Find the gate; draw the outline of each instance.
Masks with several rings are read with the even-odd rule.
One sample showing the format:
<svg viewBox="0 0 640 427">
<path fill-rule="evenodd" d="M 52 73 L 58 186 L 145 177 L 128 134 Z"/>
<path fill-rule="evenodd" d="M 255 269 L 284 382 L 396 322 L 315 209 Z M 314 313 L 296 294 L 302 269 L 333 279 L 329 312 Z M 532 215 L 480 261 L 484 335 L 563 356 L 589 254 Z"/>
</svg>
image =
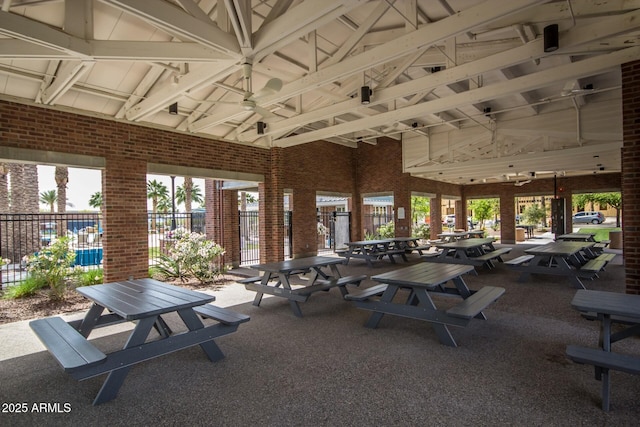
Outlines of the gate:
<svg viewBox="0 0 640 427">
<path fill-rule="evenodd" d="M 258 211 L 239 211 L 240 225 L 239 229 L 240 241 L 240 265 L 245 265 L 256 264 L 260 262 L 259 227 L 259 215 Z M 292 253 L 292 224 L 291 220 L 292 216 L 292 211 L 285 211 L 284 216 L 284 255 L 285 259 L 290 258 Z"/>
<path fill-rule="evenodd" d="M 259 211 L 239 211 L 239 231 L 240 253 L 240 264 L 243 265 L 259 263 L 260 258 L 259 241 Z"/>
<path fill-rule="evenodd" d="M 337 212 L 318 212 L 318 253 L 328 253 L 333 252 L 338 248 L 344 247 L 346 242 L 350 241 L 350 226 L 351 212 Z"/>
</svg>

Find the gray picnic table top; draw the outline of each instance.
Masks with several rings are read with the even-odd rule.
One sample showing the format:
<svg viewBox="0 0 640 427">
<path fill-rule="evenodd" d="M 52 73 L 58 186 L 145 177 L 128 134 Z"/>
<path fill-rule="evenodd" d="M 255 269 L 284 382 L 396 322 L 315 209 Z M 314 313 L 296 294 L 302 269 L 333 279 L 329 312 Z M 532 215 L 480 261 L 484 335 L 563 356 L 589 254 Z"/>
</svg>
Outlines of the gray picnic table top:
<svg viewBox="0 0 640 427">
<path fill-rule="evenodd" d="M 365 325 L 370 328 L 376 328 L 385 314 L 389 314 L 426 321 L 431 323 L 441 343 L 448 346 L 457 347 L 456 343 L 447 326 L 466 326 L 472 318 L 487 319 L 481 311 L 497 299 L 505 290 L 501 288 L 487 287 L 482 293 L 476 295 L 477 291 L 471 291 L 467 286 L 462 276 L 474 270 L 472 265 L 419 263 L 411 266 L 372 276 L 371 279 L 381 284 L 380 299 L 360 298 L 356 295 L 346 298 L 352 300 L 357 307 L 373 311 Z M 461 303 L 447 310 L 439 310 L 428 293 L 442 293 L 459 297 L 463 299 Z M 397 296 L 398 292 L 402 288 L 411 290 L 408 296 L 405 300 Z M 450 281 L 454 283 L 453 288 L 445 285 Z M 363 295 L 367 295 L 367 290 L 363 290 Z"/>
<path fill-rule="evenodd" d="M 214 296 L 167 284 L 150 278 L 122 281 L 77 288 L 77 292 L 94 302 L 82 320 L 65 323 L 61 318 L 35 320 L 30 324 L 33 330 L 70 375 L 76 379 L 81 380 L 104 374 L 108 374 L 94 401 L 94 406 L 115 398 L 131 367 L 135 364 L 196 345 L 200 346 L 211 361 L 223 359 L 224 355 L 213 339 L 234 332 L 239 326 L 219 323 L 205 326 L 194 309 L 208 307 L 210 302 L 215 300 Z M 94 328 L 112 325 L 125 321 L 133 321 L 136 325 L 121 349 L 105 355 L 86 340 Z M 188 330 L 175 335 L 160 316 L 176 311 Z M 84 362 L 76 362 L 68 357 L 75 351 L 82 357 L 91 356 Z M 159 339 L 147 340 L 154 327 L 160 335 Z"/>
</svg>

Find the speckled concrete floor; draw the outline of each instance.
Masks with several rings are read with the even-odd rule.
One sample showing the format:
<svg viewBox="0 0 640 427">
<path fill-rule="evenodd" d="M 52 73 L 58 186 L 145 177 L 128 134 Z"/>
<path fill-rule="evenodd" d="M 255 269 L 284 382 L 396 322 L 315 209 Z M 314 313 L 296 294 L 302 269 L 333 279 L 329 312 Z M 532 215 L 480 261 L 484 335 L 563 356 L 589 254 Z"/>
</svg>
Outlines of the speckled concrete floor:
<svg viewBox="0 0 640 427">
<path fill-rule="evenodd" d="M 640 385 L 639 377 L 617 372 L 612 373 L 612 406 L 609 414 L 600 410 L 600 383 L 594 379 L 592 367 L 572 363 L 563 356 L 567 344 L 597 346 L 597 323 L 585 320 L 569 305 L 576 290 L 562 277 L 535 276 L 529 283 L 518 283 L 516 274 L 502 265 L 464 278 L 472 290 L 490 284 L 507 288 L 503 297 L 485 311 L 487 321 L 473 320 L 466 328 L 451 328 L 458 345 L 457 349 L 441 345 L 429 323 L 386 315 L 376 330 L 363 327 L 369 314 L 342 300 L 338 290 L 316 294 L 302 304 L 303 318 L 294 317 L 286 300 L 266 297 L 259 308 L 250 303 L 253 296 L 238 284 L 218 295 L 218 303 L 250 315 L 251 321 L 241 325 L 237 332 L 217 340 L 227 357 L 218 363 L 210 363 L 199 348 L 192 348 L 134 366 L 115 400 L 94 408 L 91 404 L 105 377 L 78 382 L 66 375 L 24 324 L 0 328 L 0 394 L 1 425 L 114 425 L 315 426 L 514 425 L 519 426 L 638 425 Z M 617 292 L 624 292 L 624 271 L 618 258 L 598 280 L 586 282 L 587 288 Z M 376 274 L 406 265 L 380 262 L 372 270 L 358 260 L 340 268 L 344 274 Z M 118 331 L 93 339 L 94 344 L 106 352 L 120 348 L 127 336 L 127 331 Z M 640 340 L 633 337 L 615 345 L 618 351 L 640 354 Z M 34 412 L 33 407 L 41 402 L 60 405 L 61 412 Z M 27 403 L 27 413 L 7 413 L 10 403 Z M 453 304 L 452 298 L 434 297 L 436 304 Z M 518 245 L 507 258 L 517 257 L 526 246 Z M 13 346 L 22 350 L 7 358 Z M 362 286 L 374 285 L 369 279 Z"/>
</svg>

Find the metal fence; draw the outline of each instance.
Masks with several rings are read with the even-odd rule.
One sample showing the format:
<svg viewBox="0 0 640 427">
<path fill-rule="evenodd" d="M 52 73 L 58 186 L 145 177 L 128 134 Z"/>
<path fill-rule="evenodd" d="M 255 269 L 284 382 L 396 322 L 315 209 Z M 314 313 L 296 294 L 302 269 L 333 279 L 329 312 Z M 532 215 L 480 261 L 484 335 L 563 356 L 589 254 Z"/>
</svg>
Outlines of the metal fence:
<svg viewBox="0 0 640 427">
<path fill-rule="evenodd" d="M 239 211 L 240 219 L 239 235 L 240 241 L 240 265 L 248 265 L 260 263 L 259 221 L 259 215 L 258 211 Z M 284 255 L 285 259 L 290 258 L 292 253 L 292 224 L 291 220 L 292 216 L 292 211 L 285 211 L 284 216 Z"/>
<path fill-rule="evenodd" d="M 349 242 L 350 230 L 350 212 L 318 212 L 318 236 L 317 241 L 319 254 L 324 254 L 333 252 L 338 248 L 343 247 L 345 242 Z"/>
<path fill-rule="evenodd" d="M 177 231 L 181 230 L 200 233 L 205 233 L 205 211 L 198 211 L 189 213 L 148 213 L 148 228 L 149 264 L 152 265 L 156 264 L 161 254 L 167 255 L 169 248 L 172 244 Z"/>
<path fill-rule="evenodd" d="M 66 236 L 69 240 L 70 247 L 77 255 L 73 266 L 80 266 L 86 269 L 100 268 L 102 261 L 102 227 L 99 213 L 39 213 L 37 214 L 0 214 L 0 256 L 9 262 L 2 267 L 1 281 L 3 285 L 22 281 L 26 276 L 26 259 L 42 250 L 61 237 Z"/>
</svg>

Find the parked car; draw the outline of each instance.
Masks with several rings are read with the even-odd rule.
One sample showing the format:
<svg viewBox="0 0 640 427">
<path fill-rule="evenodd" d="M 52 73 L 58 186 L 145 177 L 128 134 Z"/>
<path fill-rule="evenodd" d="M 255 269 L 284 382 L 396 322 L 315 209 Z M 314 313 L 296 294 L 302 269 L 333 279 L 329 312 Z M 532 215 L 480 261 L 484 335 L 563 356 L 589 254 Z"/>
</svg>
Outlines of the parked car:
<svg viewBox="0 0 640 427">
<path fill-rule="evenodd" d="M 604 215 L 600 212 L 592 211 L 586 211 L 582 212 L 578 212 L 572 216 L 572 223 L 582 223 L 601 224 L 605 219 Z"/>
</svg>

